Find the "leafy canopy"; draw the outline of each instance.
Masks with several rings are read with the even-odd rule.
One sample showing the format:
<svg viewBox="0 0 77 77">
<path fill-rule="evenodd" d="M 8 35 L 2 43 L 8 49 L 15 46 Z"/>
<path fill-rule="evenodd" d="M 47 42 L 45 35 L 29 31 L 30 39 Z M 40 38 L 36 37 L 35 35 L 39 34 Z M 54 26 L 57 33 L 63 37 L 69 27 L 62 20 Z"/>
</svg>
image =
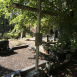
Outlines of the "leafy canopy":
<svg viewBox="0 0 77 77">
<path fill-rule="evenodd" d="M 60 44 L 65 43 L 65 44 L 70 41 L 72 45 L 71 44 L 72 49 L 76 47 L 77 47 L 77 0 L 40 0 L 42 1 L 41 4 L 41 9 L 47 11 L 54 13 L 56 13 L 59 15 L 57 16 L 51 16 L 42 14 L 41 17 L 41 21 L 42 19 L 41 24 L 44 28 L 45 27 L 49 26 L 49 24 L 52 25 L 54 24 L 54 26 L 55 24 L 58 29 L 59 27 L 60 35 L 60 41 L 58 41 L 62 43 Z M 24 26 L 29 26 L 27 25 L 31 24 L 31 26 L 35 26 L 37 23 L 37 13 L 35 12 L 28 11 L 26 10 L 18 9 L 10 7 L 9 6 L 14 3 L 22 4 L 22 5 L 31 7 L 36 8 L 38 7 L 38 0 L 2 0 L 4 1 L 0 0 L 0 15 L 3 14 L 5 14 L 5 18 L 6 16 L 7 20 L 10 16 L 10 24 L 14 23 L 15 25 L 15 29 L 19 30 L 20 28 L 20 31 L 23 27 Z M 45 29 L 50 29 L 51 27 L 47 28 Z M 48 24 L 46 24 L 47 22 Z"/>
</svg>

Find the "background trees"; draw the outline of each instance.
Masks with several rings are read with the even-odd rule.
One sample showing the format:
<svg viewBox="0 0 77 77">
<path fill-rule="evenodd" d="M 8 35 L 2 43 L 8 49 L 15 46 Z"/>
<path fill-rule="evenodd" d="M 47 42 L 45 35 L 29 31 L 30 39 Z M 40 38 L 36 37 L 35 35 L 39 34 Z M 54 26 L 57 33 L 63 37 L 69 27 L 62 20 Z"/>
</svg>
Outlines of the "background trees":
<svg viewBox="0 0 77 77">
<path fill-rule="evenodd" d="M 76 23 L 77 17 L 77 8 L 76 10 L 77 6 L 77 1 L 75 0 L 42 0 L 41 5 L 41 10 L 49 11 L 50 12 L 58 14 L 55 17 L 52 13 L 52 16 L 47 15 L 43 14 L 41 16 L 41 20 L 44 20 L 42 21 L 41 22 L 42 26 L 44 27 L 45 24 L 48 29 L 48 26 L 46 25 L 55 25 L 56 23 L 56 28 L 59 28 L 60 34 L 60 38 L 59 42 L 61 42 L 61 44 L 65 44 L 64 43 L 66 44 L 67 42 L 71 42 L 72 45 L 69 45 L 73 48 L 72 49 L 76 47 L 77 47 L 77 29 L 76 31 L 77 27 L 77 21 Z M 37 24 L 37 13 L 35 12 L 28 11 L 26 10 L 18 9 L 10 7 L 11 4 L 14 3 L 22 4 L 22 5 L 31 7 L 36 8 L 37 8 L 38 5 L 37 4 L 38 0 L 25 0 L 27 1 L 23 0 L 0 0 L 0 7 L 1 7 L 0 11 L 0 15 L 3 14 L 5 14 L 5 18 L 7 18 L 7 19 L 11 16 L 10 20 L 9 20 L 11 25 L 13 23 L 15 24 L 15 28 L 16 30 L 20 30 L 20 32 L 22 28 L 25 29 L 24 26 L 26 26 L 27 27 L 30 23 L 31 25 L 32 26 L 36 26 Z M 51 28 L 50 26 L 49 28 Z"/>
</svg>

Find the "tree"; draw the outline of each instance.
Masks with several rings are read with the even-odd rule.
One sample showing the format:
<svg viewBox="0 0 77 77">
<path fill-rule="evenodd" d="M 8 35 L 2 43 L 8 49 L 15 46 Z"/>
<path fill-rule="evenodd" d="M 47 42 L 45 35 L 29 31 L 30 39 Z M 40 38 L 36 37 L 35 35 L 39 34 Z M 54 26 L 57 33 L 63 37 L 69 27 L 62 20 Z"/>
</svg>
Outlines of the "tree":
<svg viewBox="0 0 77 77">
<path fill-rule="evenodd" d="M 47 23 L 50 23 L 52 25 L 54 23 L 58 24 L 56 26 L 58 29 L 59 27 L 60 34 L 60 38 L 59 42 L 62 44 L 69 42 L 69 40 L 70 40 L 72 49 L 77 47 L 77 37 L 76 39 L 77 32 L 76 27 L 77 29 L 77 21 L 76 23 L 77 17 L 77 8 L 76 10 L 77 6 L 77 1 L 75 0 L 42 0 L 41 5 L 41 10 L 45 10 L 40 13 L 44 13 L 45 12 L 45 14 L 42 14 L 41 17 L 41 19 L 45 18 L 46 19 L 42 22 L 41 20 L 41 23 L 46 22 L 48 18 L 49 22 Z M 0 11 L 0 15 L 1 13 L 5 14 L 5 17 L 8 18 L 9 18 L 9 16 L 13 13 L 14 13 L 10 19 L 10 24 L 13 23 L 15 23 L 15 27 L 17 27 L 18 31 L 20 27 L 20 30 L 22 26 L 19 25 L 22 23 L 24 23 L 22 24 L 28 26 L 28 23 L 30 23 L 33 27 L 34 25 L 37 21 L 36 18 L 37 20 L 37 13 L 35 12 L 28 11 L 26 10 L 18 9 L 10 7 L 8 7 L 14 3 L 21 4 L 25 6 L 28 6 L 33 8 L 37 8 L 37 4 L 38 0 L 25 0 L 27 1 L 23 0 L 3 0 L 3 1 L 1 0 L 0 3 L 1 3 L 0 7 L 1 7 Z M 56 14 L 52 14 L 52 16 L 50 16 L 46 15 L 46 12 L 47 14 L 51 14 L 49 13 L 51 12 Z M 47 12 L 45 11 L 49 11 Z M 6 9 L 3 9 L 4 8 Z"/>
<path fill-rule="evenodd" d="M 59 27 L 58 25 L 60 32 L 61 37 L 60 35 L 60 41 L 58 41 L 62 43 L 60 44 L 66 44 L 68 50 L 69 48 L 71 52 L 72 50 L 73 52 L 73 48 L 74 50 L 77 46 L 76 44 L 77 42 L 77 38 L 75 37 L 77 37 L 76 33 L 77 35 L 76 27 L 77 29 L 77 25 L 76 21 L 77 17 L 77 13 L 76 9 L 77 5 L 76 6 L 77 1 L 73 0 L 69 1 L 69 0 L 66 1 L 66 6 L 64 8 L 60 14 L 59 12 L 59 19 L 60 17 L 59 22 Z"/>
<path fill-rule="evenodd" d="M 17 9 L 10 7 L 11 4 L 15 2 L 20 2 L 18 3 L 26 5 L 27 1 L 21 1 L 13 0 L 15 1 L 8 0 L 10 1 L 6 0 L 2 0 L 4 1 L 0 1 L 1 5 L 1 9 L 0 12 L 1 16 L 3 14 L 5 14 L 5 18 L 9 19 L 7 18 L 11 17 L 10 18 L 9 22 L 10 20 L 10 24 L 15 24 L 14 30 L 12 31 L 16 30 L 17 32 L 21 32 L 21 30 L 25 30 L 23 31 L 27 30 L 23 27 L 27 27 L 29 24 L 27 23 L 31 23 L 31 25 L 33 25 L 36 19 L 36 16 L 34 12 L 25 11 L 20 9 Z M 24 2 L 24 3 L 23 4 L 23 2 Z M 3 9 L 4 8 L 6 9 Z M 34 16 L 31 16 L 32 15 Z"/>
</svg>

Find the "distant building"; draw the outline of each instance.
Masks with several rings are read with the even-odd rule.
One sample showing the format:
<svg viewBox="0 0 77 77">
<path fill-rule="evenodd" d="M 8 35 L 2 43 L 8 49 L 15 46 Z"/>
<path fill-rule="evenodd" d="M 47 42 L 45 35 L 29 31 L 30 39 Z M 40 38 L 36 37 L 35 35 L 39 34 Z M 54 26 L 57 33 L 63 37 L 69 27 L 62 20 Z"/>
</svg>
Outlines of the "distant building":
<svg viewBox="0 0 77 77">
<path fill-rule="evenodd" d="M 34 27 L 30 29 L 31 32 L 36 33 L 36 28 L 38 27 Z"/>
</svg>

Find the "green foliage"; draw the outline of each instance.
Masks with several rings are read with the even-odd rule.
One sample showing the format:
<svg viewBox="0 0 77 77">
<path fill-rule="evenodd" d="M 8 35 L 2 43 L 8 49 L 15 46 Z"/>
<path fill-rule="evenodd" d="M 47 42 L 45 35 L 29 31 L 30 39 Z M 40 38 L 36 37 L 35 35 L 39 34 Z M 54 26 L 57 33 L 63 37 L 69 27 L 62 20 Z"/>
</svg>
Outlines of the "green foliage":
<svg viewBox="0 0 77 77">
<path fill-rule="evenodd" d="M 42 0 L 41 5 L 41 9 L 47 11 L 54 13 L 56 13 L 59 15 L 57 16 L 53 16 L 43 15 L 42 13 L 41 18 L 41 28 L 42 26 L 41 31 L 43 33 L 48 33 L 48 32 L 52 27 L 52 25 L 55 25 L 56 28 L 59 28 L 60 34 L 59 43 L 63 44 L 64 43 L 66 44 L 67 42 L 71 42 L 71 49 L 76 48 L 77 46 L 77 1 L 75 0 L 71 1 L 73 0 Z M 15 24 L 15 28 L 13 29 L 16 29 L 17 32 L 19 29 L 19 33 L 22 29 L 27 30 L 23 27 L 27 27 L 30 24 L 32 27 L 36 25 L 37 23 L 37 13 L 35 12 L 31 12 L 26 10 L 18 9 L 10 7 L 10 5 L 14 3 L 23 4 L 25 7 L 25 5 L 30 7 L 37 8 L 38 6 L 38 0 L 25 0 L 27 1 L 23 0 L 0 0 L 0 15 L 5 14 L 5 16 L 7 19 L 10 18 L 10 24 Z"/>
<path fill-rule="evenodd" d="M 77 41 L 77 37 L 76 39 L 77 35 L 77 29 L 76 31 L 77 27 L 77 22 L 76 24 L 77 16 L 77 10 L 76 12 L 77 8 L 76 10 L 77 6 L 76 3 L 77 5 L 77 1 L 75 1 L 70 4 L 69 5 L 66 10 L 65 8 L 64 11 L 62 11 L 59 15 L 59 27 L 58 25 L 60 32 L 60 37 L 59 42 L 61 42 L 61 44 L 69 42 L 71 42 L 70 49 L 71 47 L 71 51 L 72 50 L 77 47 L 77 43 L 76 45 Z"/>
<path fill-rule="evenodd" d="M 7 36 L 17 36 L 19 34 L 17 33 L 6 33 Z"/>
<path fill-rule="evenodd" d="M 16 3 L 22 4 L 25 5 L 32 7 L 32 6 L 35 7 L 38 6 L 36 4 L 37 4 L 37 0 L 35 4 L 34 2 L 36 0 L 32 1 L 26 0 L 27 1 L 23 0 L 2 0 L 4 1 L 0 0 L 0 7 L 1 7 L 0 11 L 0 15 L 5 14 L 5 18 L 8 18 L 6 19 L 11 18 L 9 19 L 10 23 L 11 24 L 15 24 L 14 30 L 15 28 L 16 31 L 20 31 L 19 32 L 23 29 L 26 30 L 22 27 L 26 26 L 27 27 L 30 23 L 32 27 L 33 25 L 34 27 L 34 23 L 36 22 L 37 16 L 36 18 L 36 13 L 27 11 L 20 9 L 18 9 L 10 7 L 11 4 Z M 4 10 L 4 8 L 5 8 L 5 9 Z M 35 5 L 36 5 L 36 6 L 35 6 Z"/>
<path fill-rule="evenodd" d="M 50 34 L 50 30 L 54 28 L 47 22 L 44 22 L 43 26 L 42 24 L 41 27 L 41 33 L 44 34 Z"/>
<path fill-rule="evenodd" d="M 4 36 L 4 38 L 16 38 L 18 35 L 18 33 L 5 33 Z"/>
<path fill-rule="evenodd" d="M 27 34 L 25 38 L 26 38 L 33 37 Z"/>
<path fill-rule="evenodd" d="M 53 17 L 49 16 L 46 16 L 42 18 L 41 21 L 41 30 L 40 30 L 42 34 L 50 34 L 50 30 L 52 29 L 53 30 L 54 29 L 53 25 L 54 27 L 54 22 L 51 22 L 51 19 Z M 51 18 L 50 18 L 50 17 L 51 17 Z"/>
</svg>

